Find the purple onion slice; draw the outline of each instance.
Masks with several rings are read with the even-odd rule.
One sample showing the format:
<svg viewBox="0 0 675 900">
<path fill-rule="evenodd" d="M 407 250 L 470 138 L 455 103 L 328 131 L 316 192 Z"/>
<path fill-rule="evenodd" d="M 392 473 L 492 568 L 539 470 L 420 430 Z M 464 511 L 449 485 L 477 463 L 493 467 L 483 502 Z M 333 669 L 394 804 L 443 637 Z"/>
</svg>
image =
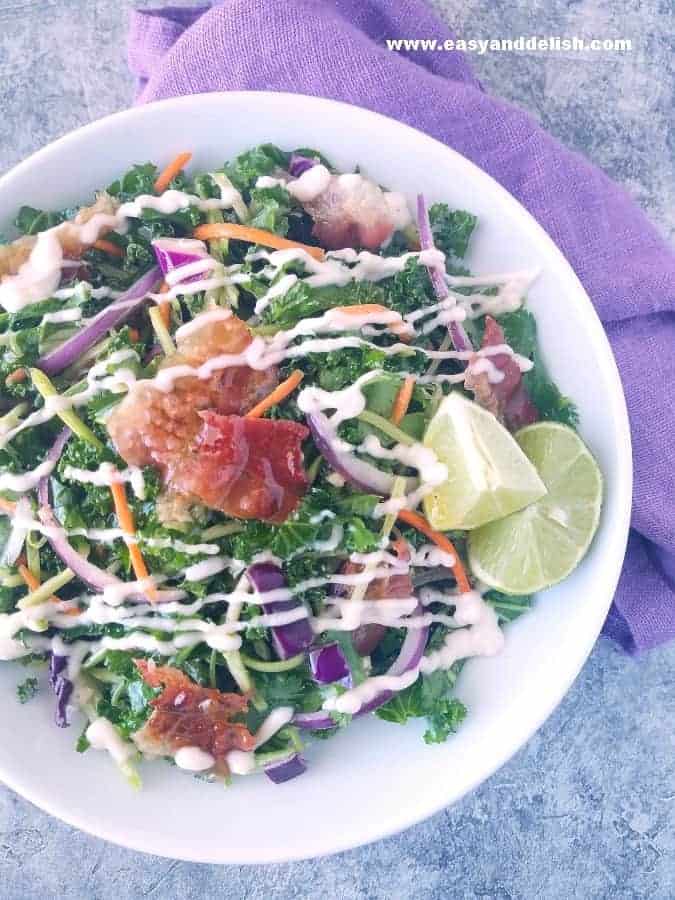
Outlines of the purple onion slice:
<svg viewBox="0 0 675 900">
<path fill-rule="evenodd" d="M 189 238 L 159 238 L 151 242 L 159 266 L 164 276 L 178 268 L 209 257 L 208 249 L 202 241 Z M 196 274 L 181 280 L 186 283 L 203 277 L 203 274 Z"/>
<path fill-rule="evenodd" d="M 116 300 L 91 319 L 85 326 L 62 344 L 39 359 L 35 366 L 48 375 L 56 375 L 70 366 L 88 350 L 96 344 L 111 330 L 118 326 L 138 309 L 159 279 L 160 271 L 158 267 L 154 267 L 146 273 Z"/>
<path fill-rule="evenodd" d="M 266 614 L 283 612 L 298 608 L 302 604 L 296 598 L 290 597 L 286 600 L 265 602 L 264 594 L 273 591 L 288 589 L 282 570 L 274 562 L 258 562 L 248 567 L 247 576 L 258 594 L 262 608 Z M 313 633 L 307 617 L 288 624 L 271 627 L 273 644 L 279 658 L 287 659 L 307 650 L 312 643 Z"/>
<path fill-rule="evenodd" d="M 268 764 L 264 766 L 265 773 L 270 780 L 276 784 L 280 784 L 290 780 L 301 775 L 306 771 L 307 767 L 306 761 L 298 754 L 294 754 L 288 758 Z"/>
<path fill-rule="evenodd" d="M 431 250 L 435 249 L 426 201 L 423 194 L 419 194 L 417 200 L 418 223 L 421 250 Z M 445 278 L 445 271 L 443 265 L 433 265 L 426 267 L 435 292 L 439 300 L 445 300 L 449 295 L 449 290 Z M 473 349 L 470 339 L 460 322 L 450 322 L 449 331 L 456 351 L 472 351 Z"/>
<path fill-rule="evenodd" d="M 49 665 L 49 683 L 54 691 L 57 700 L 55 714 L 55 722 L 58 727 L 67 727 L 71 724 L 68 720 L 68 703 L 73 691 L 73 684 L 64 673 L 67 668 L 67 664 L 68 660 L 66 656 L 58 655 L 52 652 L 50 656 Z"/>
<path fill-rule="evenodd" d="M 300 177 L 303 173 L 317 164 L 317 160 L 300 154 L 292 153 L 289 163 L 288 170 L 290 175 L 294 178 Z"/>
<path fill-rule="evenodd" d="M 306 420 L 311 432 L 315 445 L 321 454 L 332 468 L 354 487 L 368 493 L 373 493 L 383 496 L 391 494 L 394 482 L 394 476 L 384 472 L 368 462 L 360 459 L 352 452 L 343 450 L 336 446 L 337 439 L 326 417 L 321 412 L 313 412 L 307 415 Z"/>
<path fill-rule="evenodd" d="M 331 684 L 337 682 L 345 682 L 351 675 L 347 661 L 338 642 L 333 642 L 311 649 L 309 653 L 309 661 L 313 679 L 320 684 Z"/>
</svg>

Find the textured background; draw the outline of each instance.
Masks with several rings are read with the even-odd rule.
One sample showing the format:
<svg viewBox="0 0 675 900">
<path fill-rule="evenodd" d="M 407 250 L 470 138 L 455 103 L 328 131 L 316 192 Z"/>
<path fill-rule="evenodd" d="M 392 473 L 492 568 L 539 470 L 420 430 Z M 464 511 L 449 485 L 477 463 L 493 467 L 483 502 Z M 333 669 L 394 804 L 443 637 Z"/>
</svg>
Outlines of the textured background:
<svg viewBox="0 0 675 900">
<path fill-rule="evenodd" d="M 44 815 L 6 789 L 0 788 L 0 895 L 9 898 L 115 898 L 334 898 L 488 898 L 496 900 L 578 898 L 674 898 L 675 890 L 675 647 L 661 649 L 636 662 L 602 639 L 561 707 L 516 758 L 464 802 L 401 835 L 360 850 L 313 862 L 255 868 L 199 866 L 147 857 L 94 840 Z M 672 35 L 674 8 L 669 0 L 435 0 L 434 5 L 462 37 L 515 37 L 521 34 L 631 38 L 632 53 L 558 54 L 490 54 L 472 59 L 484 86 L 528 108 L 552 133 L 587 155 L 629 190 L 666 235 L 675 233 Z M 0 172 L 71 128 L 127 106 L 133 87 L 125 67 L 123 45 L 129 0 L 0 0 Z"/>
</svg>

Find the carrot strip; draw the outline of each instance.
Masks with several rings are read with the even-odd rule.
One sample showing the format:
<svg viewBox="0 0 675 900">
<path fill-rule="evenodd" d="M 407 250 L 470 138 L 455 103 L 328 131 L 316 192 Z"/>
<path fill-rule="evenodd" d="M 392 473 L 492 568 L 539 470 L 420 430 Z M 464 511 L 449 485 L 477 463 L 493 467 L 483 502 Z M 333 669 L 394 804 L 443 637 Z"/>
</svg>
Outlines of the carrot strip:
<svg viewBox="0 0 675 900">
<path fill-rule="evenodd" d="M 400 520 L 413 527 L 425 535 L 440 548 L 454 557 L 455 562 L 452 568 L 459 588 L 462 593 L 467 593 L 472 590 L 470 582 L 459 555 L 451 541 L 443 534 L 433 529 L 421 515 L 410 510 L 405 509 L 398 512 L 398 516 Z"/>
<path fill-rule="evenodd" d="M 266 397 L 245 414 L 245 418 L 257 418 L 261 417 L 272 407 L 281 402 L 292 393 L 302 380 L 304 376 L 303 372 L 299 370 L 295 370 L 292 374 Z"/>
<path fill-rule="evenodd" d="M 115 257 L 122 258 L 125 254 L 124 250 L 113 242 L 103 239 L 98 239 L 93 243 L 92 247 Z"/>
<path fill-rule="evenodd" d="M 20 563 L 16 566 L 21 577 L 32 592 L 40 586 L 40 582 L 38 579 L 25 564 Z"/>
<path fill-rule="evenodd" d="M 140 340 L 140 333 L 137 329 L 133 327 L 129 329 L 129 338 L 132 343 L 138 343 Z"/>
<path fill-rule="evenodd" d="M 123 483 L 116 482 L 110 485 L 116 514 L 121 528 L 129 537 L 135 537 L 135 525 L 132 512 L 127 500 L 125 487 Z M 149 578 L 149 573 L 144 559 L 138 545 L 134 542 L 128 540 L 127 545 L 133 570 L 138 580 L 143 580 Z M 153 587 L 146 592 L 150 599 L 154 599 L 156 592 Z"/>
<path fill-rule="evenodd" d="M 8 385 L 19 383 L 25 381 L 27 377 L 27 373 L 25 368 L 17 368 L 6 377 L 5 382 Z"/>
<path fill-rule="evenodd" d="M 156 193 L 160 194 L 164 192 L 172 180 L 181 172 L 191 159 L 192 153 L 188 152 L 184 152 L 177 155 L 164 169 L 157 178 L 154 184 L 154 189 Z"/>
<path fill-rule="evenodd" d="M 409 374 L 405 379 L 395 398 L 390 419 L 393 424 L 398 425 L 406 414 L 411 401 L 415 383 L 415 377 Z"/>
<path fill-rule="evenodd" d="M 0 498 L 0 513 L 7 515 L 13 515 L 16 509 L 16 502 L 2 498 Z"/>
<path fill-rule="evenodd" d="M 276 249 L 290 249 L 294 248 L 304 250 L 311 256 L 320 261 L 324 260 L 325 252 L 321 248 L 307 245 L 284 238 L 265 230 L 232 223 L 213 223 L 201 225 L 194 229 L 193 236 L 199 240 L 229 239 L 238 240 L 258 244 Z"/>
</svg>

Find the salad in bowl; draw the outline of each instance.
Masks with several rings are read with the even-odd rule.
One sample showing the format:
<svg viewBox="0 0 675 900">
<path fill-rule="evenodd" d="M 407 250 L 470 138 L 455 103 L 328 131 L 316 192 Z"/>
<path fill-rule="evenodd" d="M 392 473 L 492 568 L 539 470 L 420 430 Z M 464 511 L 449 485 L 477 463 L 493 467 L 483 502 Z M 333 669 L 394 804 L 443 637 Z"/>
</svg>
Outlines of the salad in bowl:
<svg viewBox="0 0 675 900">
<path fill-rule="evenodd" d="M 260 145 L 213 171 L 192 173 L 187 152 L 161 170 L 151 163 L 136 165 L 79 209 L 48 211 L 22 206 L 15 220 L 21 236 L 0 246 L 0 369 L 3 403 L 0 421 L 0 659 L 31 667 L 18 692 L 23 702 L 39 689 L 42 669 L 55 696 L 55 721 L 60 728 L 85 718 L 75 737 L 77 751 L 106 750 L 134 785 L 139 757 L 160 758 L 214 781 L 262 771 L 276 784 L 304 773 L 306 742 L 330 737 L 369 713 L 396 724 L 424 717 L 426 743 L 444 742 L 460 727 L 468 711 L 452 691 L 465 659 L 498 654 L 504 645 L 503 626 L 530 608 L 532 595 L 566 578 L 586 554 L 599 523 L 603 477 L 577 432 L 577 408 L 550 380 L 538 350 L 535 320 L 525 302 L 535 271 L 471 274 L 462 263 L 477 222 L 471 213 L 418 197 L 416 207 L 360 172 L 339 173 L 319 151 Z"/>
</svg>

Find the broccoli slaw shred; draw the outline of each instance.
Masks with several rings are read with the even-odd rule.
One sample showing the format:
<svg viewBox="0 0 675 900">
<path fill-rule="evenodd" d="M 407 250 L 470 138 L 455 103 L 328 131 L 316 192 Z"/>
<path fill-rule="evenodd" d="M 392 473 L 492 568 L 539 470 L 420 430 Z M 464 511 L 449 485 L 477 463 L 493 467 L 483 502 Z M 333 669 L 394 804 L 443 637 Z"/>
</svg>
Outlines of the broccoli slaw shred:
<svg viewBox="0 0 675 900">
<path fill-rule="evenodd" d="M 523 304 L 535 272 L 472 274 L 462 264 L 476 223 L 473 214 L 419 199 L 419 222 L 410 213 L 406 198 L 358 172 L 340 173 L 317 150 L 284 151 L 270 144 L 253 148 L 211 172 L 191 173 L 186 152 L 159 169 L 150 162 L 134 166 L 82 208 L 54 212 L 22 207 L 15 220 L 20 237 L 0 246 L 0 659 L 48 665 L 58 725 L 84 721 L 76 749 L 105 749 L 135 786 L 137 758 L 170 758 L 178 767 L 215 780 L 263 770 L 276 783 L 303 773 L 306 742 L 330 736 L 367 712 L 396 723 L 424 717 L 426 742 L 441 742 L 458 729 L 467 711 L 453 690 L 464 659 L 497 654 L 504 644 L 502 625 L 529 607 L 530 597 L 506 597 L 478 582 L 467 566 L 464 532 L 436 533 L 423 516 L 424 499 L 448 479 L 448 468 L 424 440 L 425 429 L 447 393 L 461 390 L 512 430 L 543 417 L 574 425 L 575 409 L 548 378 L 539 358 L 534 318 Z"/>
</svg>

